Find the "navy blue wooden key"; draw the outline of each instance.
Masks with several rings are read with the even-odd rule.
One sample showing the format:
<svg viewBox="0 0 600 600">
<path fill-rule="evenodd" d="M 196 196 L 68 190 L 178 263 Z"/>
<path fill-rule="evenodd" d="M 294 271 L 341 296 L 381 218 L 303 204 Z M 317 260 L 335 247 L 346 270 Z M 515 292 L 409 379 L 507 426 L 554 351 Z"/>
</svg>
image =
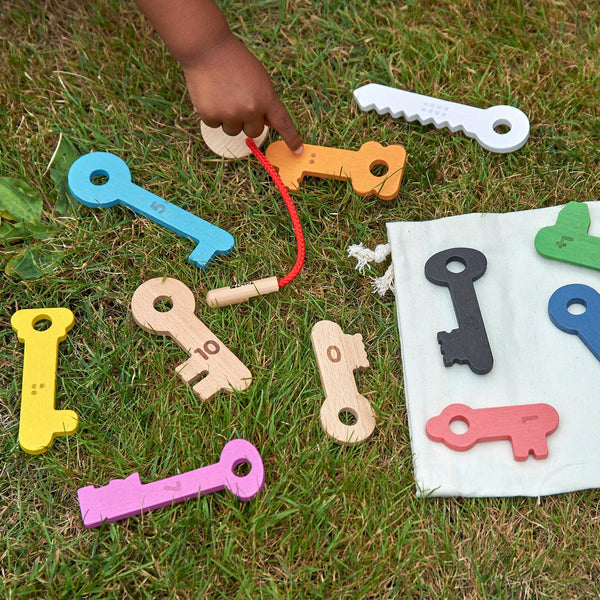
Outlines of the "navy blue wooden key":
<svg viewBox="0 0 600 600">
<path fill-rule="evenodd" d="M 557 289 L 552 295 L 548 303 L 548 310 L 549 316 L 554 325 L 563 331 L 572 334 L 576 334 L 583 342 L 597 359 L 600 360 L 600 294 L 594 289 L 589 286 L 581 284 L 570 284 Z M 584 310 L 578 314 L 568 310 L 572 305 L 580 305 Z"/>
<path fill-rule="evenodd" d="M 70 168 L 68 175 L 68 182 L 71 193 L 80 203 L 92 208 L 106 208 L 117 205 L 123 205 L 180 235 L 197 243 L 196 247 L 189 256 L 189 262 L 204 269 L 215 256 L 230 253 L 234 245 L 234 239 L 232 235 L 191 213 L 132 183 L 130 170 L 125 162 L 114 154 L 103 152 L 94 152 L 79 157 Z"/>
<path fill-rule="evenodd" d="M 455 363 L 468 364 L 473 373 L 486 374 L 493 368 L 493 358 L 483 320 L 473 283 L 486 272 L 487 262 L 485 255 L 477 250 L 469 248 L 452 248 L 437 253 L 428 259 L 425 266 L 425 277 L 435 285 L 448 286 L 459 327 L 449 332 L 441 331 L 436 334 L 443 358 L 444 364 L 447 368 Z M 452 262 L 458 262 L 465 268 L 459 272 L 451 271 L 447 266 Z"/>
</svg>

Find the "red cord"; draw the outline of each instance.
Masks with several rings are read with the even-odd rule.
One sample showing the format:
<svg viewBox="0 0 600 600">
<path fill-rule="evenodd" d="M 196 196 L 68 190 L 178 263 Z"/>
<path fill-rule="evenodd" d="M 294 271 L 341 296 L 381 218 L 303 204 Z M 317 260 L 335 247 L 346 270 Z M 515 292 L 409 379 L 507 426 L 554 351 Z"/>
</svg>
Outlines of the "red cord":
<svg viewBox="0 0 600 600">
<path fill-rule="evenodd" d="M 259 149 L 252 138 L 247 138 L 246 143 L 255 156 L 269 174 L 280 193 L 288 209 L 296 237 L 297 253 L 296 263 L 287 275 L 278 281 L 279 290 L 295 279 L 300 272 L 303 266 L 305 258 L 305 243 L 301 223 L 292 200 L 287 189 L 283 183 L 277 171 L 264 155 Z"/>
</svg>

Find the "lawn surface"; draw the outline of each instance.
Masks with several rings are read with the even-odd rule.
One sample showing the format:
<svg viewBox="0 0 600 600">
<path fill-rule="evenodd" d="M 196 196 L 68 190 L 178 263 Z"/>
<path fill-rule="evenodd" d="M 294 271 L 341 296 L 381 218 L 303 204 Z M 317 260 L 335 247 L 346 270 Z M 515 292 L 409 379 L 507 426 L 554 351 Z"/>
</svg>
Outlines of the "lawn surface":
<svg viewBox="0 0 600 600">
<path fill-rule="evenodd" d="M 202 142 L 180 69 L 132 3 L 123 0 L 3 1 L 0 7 L 0 176 L 21 182 L 42 203 L 38 225 L 12 238 L 1 228 L 0 331 L 1 480 L 0 485 L 0 598 L 17 598 L 598 598 L 600 593 L 598 490 L 541 498 L 476 499 L 416 498 L 393 296 L 377 297 L 346 255 L 346 247 L 359 241 L 370 247 L 384 241 L 386 221 L 424 220 L 479 211 L 503 212 L 599 199 L 600 167 L 600 37 L 598 7 L 592 2 L 416 1 L 225 1 L 221 4 L 233 29 L 264 63 L 306 142 L 355 149 L 369 139 L 406 146 L 408 161 L 399 197 L 390 203 L 357 197 L 348 183 L 310 179 L 296 198 L 307 241 L 307 263 L 300 277 L 280 293 L 222 310 L 209 309 L 202 300 L 209 288 L 285 273 L 295 259 L 294 236 L 280 197 L 256 160 L 218 161 Z M 246 505 L 224 491 L 92 530 L 83 528 L 75 490 L 86 484 L 100 486 L 138 470 L 144 483 L 216 462 L 226 441 L 243 436 L 260 448 L 267 474 L 264 492 Z M 201 320 L 251 368 L 254 380 L 248 391 L 201 402 L 173 371 L 187 356 L 170 340 L 145 333 L 132 320 L 129 304 L 134 290 L 147 279 L 164 276 L 179 278 L 194 290 Z M 236 251 L 202 271 L 186 262 L 193 244 L 123 208 L 96 210 L 69 205 L 64 192 L 64 167 L 74 150 L 82 154 L 96 149 L 115 153 L 127 160 L 136 183 L 230 231 L 236 239 Z M 75 313 L 75 326 L 59 349 L 56 406 L 76 410 L 82 423 L 76 435 L 56 439 L 50 451 L 37 457 L 24 454 L 17 441 L 23 350 L 10 326 L 11 315 L 20 308 L 66 306 Z M 482 107 L 513 103 L 530 116 L 532 134 L 524 149 L 509 155 L 491 154 L 466 136 L 359 111 L 352 102 L 352 90 L 372 81 Z M 378 426 L 371 440 L 354 447 L 340 447 L 325 437 L 317 418 L 323 395 L 309 336 L 314 322 L 332 319 L 347 333 L 362 333 L 371 368 L 356 379 L 376 412 Z M 25 257 L 40 268 L 40 276 L 26 279 Z M 386 266 L 375 266 L 369 274 L 381 276 Z"/>
</svg>

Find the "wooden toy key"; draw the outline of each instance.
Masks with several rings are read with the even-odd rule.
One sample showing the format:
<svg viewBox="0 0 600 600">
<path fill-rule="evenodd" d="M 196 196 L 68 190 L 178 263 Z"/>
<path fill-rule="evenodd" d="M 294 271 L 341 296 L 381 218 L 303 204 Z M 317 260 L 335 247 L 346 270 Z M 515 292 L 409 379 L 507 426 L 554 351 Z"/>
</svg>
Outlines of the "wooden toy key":
<svg viewBox="0 0 600 600">
<path fill-rule="evenodd" d="M 190 358 L 176 368 L 182 381 L 193 386 L 193 391 L 199 398 L 207 400 L 222 390 L 226 392 L 243 391 L 251 384 L 252 376 L 248 369 L 195 315 L 195 299 L 191 290 L 180 281 L 170 278 L 156 278 L 147 281 L 137 288 L 132 298 L 131 306 L 134 320 L 147 332 L 171 337 L 181 348 L 190 354 Z M 163 312 L 156 309 L 156 304 L 165 300 L 171 300 L 172 308 Z M 196 383 L 206 373 L 206 377 Z"/>
<path fill-rule="evenodd" d="M 559 422 L 559 415 L 553 407 L 547 404 L 532 404 L 475 409 L 463 404 L 455 404 L 448 406 L 437 416 L 430 418 L 426 425 L 427 436 L 433 441 L 442 443 L 454 450 L 461 451 L 470 450 L 477 442 L 507 440 L 511 440 L 515 461 L 525 461 L 531 452 L 535 459 L 545 459 L 548 455 L 548 450 L 546 437 L 555 431 Z M 449 425 L 456 421 L 461 421 L 469 427 L 464 433 L 454 433 Z"/>
<path fill-rule="evenodd" d="M 19 431 L 19 442 L 22 449 L 29 454 L 40 454 L 48 450 L 55 437 L 73 434 L 78 429 L 78 416 L 73 410 L 55 410 L 55 385 L 59 343 L 66 339 L 68 331 L 74 326 L 74 314 L 67 308 L 20 309 L 11 317 L 11 326 L 17 334 L 19 341 L 25 344 Z M 36 329 L 35 325 L 46 321 L 51 323 L 46 329 Z"/>
<path fill-rule="evenodd" d="M 321 424 L 325 432 L 339 444 L 353 444 L 367 439 L 373 432 L 375 425 L 374 415 L 368 400 L 358 392 L 353 373 L 354 369 L 366 370 L 369 366 L 361 334 L 350 335 L 344 334 L 338 324 L 327 320 L 322 320 L 314 325 L 311 334 L 311 340 L 325 394 L 325 399 L 320 412 Z M 357 421 L 353 424 L 345 424 L 340 417 L 350 414 Z"/>
<path fill-rule="evenodd" d="M 203 495 L 227 489 L 242 501 L 249 501 L 257 495 L 264 485 L 264 466 L 258 450 L 248 441 L 241 439 L 234 439 L 224 446 L 218 463 L 142 485 L 139 473 L 134 473 L 124 479 L 113 479 L 105 486 L 98 488 L 91 485 L 78 489 L 78 496 L 82 518 L 85 526 L 89 528 L 98 527 L 104 522 L 109 523 Z M 235 468 L 245 463 L 250 463 L 250 471 L 244 475 L 236 475 Z"/>
<path fill-rule="evenodd" d="M 534 243 L 537 252 L 544 257 L 576 265 L 600 270 L 600 237 L 593 236 L 588 233 L 591 223 L 588 206 L 584 203 L 572 201 L 565 205 L 559 213 L 555 224 L 541 229 L 537 232 Z"/>
<path fill-rule="evenodd" d="M 91 208 L 106 208 L 118 205 L 125 205 L 134 212 L 142 215 L 180 235 L 197 243 L 196 247 L 189 256 L 189 262 L 204 269 L 214 257 L 229 253 L 233 249 L 234 239 L 229 233 L 185 210 L 155 195 L 132 182 L 130 170 L 125 162 L 116 155 L 105 152 L 94 152 L 79 157 L 70 168 L 68 175 L 68 183 L 71 193 L 79 202 Z M 96 179 L 103 177 L 107 180 L 96 184 Z"/>
<path fill-rule="evenodd" d="M 282 140 L 269 145 L 265 153 L 266 158 L 276 167 L 283 182 L 290 191 L 297 192 L 301 181 L 306 176 L 315 176 L 336 179 L 344 181 L 351 180 L 354 191 L 361 196 L 375 195 L 384 200 L 390 200 L 396 197 L 398 193 L 406 160 L 406 151 L 402 146 L 392 145 L 385 147 L 374 141 L 365 142 L 358 151 L 304 144 L 304 151 L 299 155 L 294 154 Z M 383 175 L 375 175 L 372 171 L 378 164 L 388 168 Z"/>
</svg>

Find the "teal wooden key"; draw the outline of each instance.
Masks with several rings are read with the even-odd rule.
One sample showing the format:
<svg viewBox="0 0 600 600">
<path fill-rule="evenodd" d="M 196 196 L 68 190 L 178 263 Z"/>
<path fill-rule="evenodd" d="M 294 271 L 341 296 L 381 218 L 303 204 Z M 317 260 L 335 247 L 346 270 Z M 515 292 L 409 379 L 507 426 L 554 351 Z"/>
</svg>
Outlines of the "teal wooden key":
<svg viewBox="0 0 600 600">
<path fill-rule="evenodd" d="M 230 253 L 234 245 L 233 235 L 131 182 L 130 170 L 125 162 L 114 154 L 103 152 L 94 152 L 79 157 L 72 165 L 68 174 L 68 182 L 71 193 L 79 202 L 91 208 L 106 208 L 117 205 L 123 205 L 180 235 L 197 243 L 196 247 L 189 256 L 189 262 L 204 269 L 215 256 Z M 107 181 L 97 181 L 103 178 Z"/>
<path fill-rule="evenodd" d="M 584 203 L 572 201 L 565 205 L 560 211 L 555 225 L 542 228 L 537 232 L 534 243 L 537 252 L 544 257 L 576 265 L 600 270 L 600 237 L 592 236 L 588 234 L 591 222 L 588 206 Z"/>
</svg>

